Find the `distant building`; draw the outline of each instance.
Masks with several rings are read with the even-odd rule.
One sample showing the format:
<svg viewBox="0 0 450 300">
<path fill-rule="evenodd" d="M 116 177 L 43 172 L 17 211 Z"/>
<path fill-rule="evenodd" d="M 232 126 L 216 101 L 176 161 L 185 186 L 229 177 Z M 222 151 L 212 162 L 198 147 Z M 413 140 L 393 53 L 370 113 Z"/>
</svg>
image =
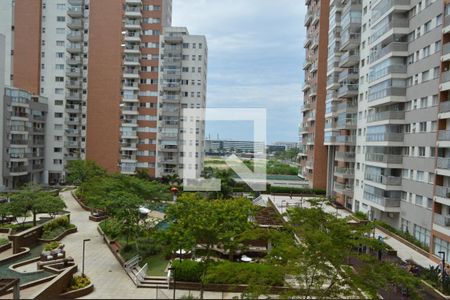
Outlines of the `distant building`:
<svg viewBox="0 0 450 300">
<path fill-rule="evenodd" d="M 205 140 L 205 152 L 208 153 L 241 153 L 239 152 L 246 153 L 261 153 L 265 150 L 265 145 L 263 142 L 245 141 L 223 140 Z"/>
<path fill-rule="evenodd" d="M 291 149 L 297 148 L 299 147 L 299 143 L 297 142 L 276 142 L 272 144 L 275 146 L 284 146 L 286 151 Z"/>
<path fill-rule="evenodd" d="M 285 151 L 287 150 L 287 146 L 285 145 L 268 145 L 267 148 L 267 153 L 272 153 Z"/>
</svg>

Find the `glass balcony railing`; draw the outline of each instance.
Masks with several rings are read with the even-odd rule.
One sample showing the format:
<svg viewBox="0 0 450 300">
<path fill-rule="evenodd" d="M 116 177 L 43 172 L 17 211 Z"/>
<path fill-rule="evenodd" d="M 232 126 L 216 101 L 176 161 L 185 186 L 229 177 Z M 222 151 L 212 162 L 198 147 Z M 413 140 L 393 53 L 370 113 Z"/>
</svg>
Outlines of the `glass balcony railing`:
<svg viewBox="0 0 450 300">
<path fill-rule="evenodd" d="M 403 142 L 404 136 L 404 134 L 402 133 L 388 133 L 384 132 L 386 133 L 370 133 L 366 135 L 366 141 L 371 142 L 381 142 L 386 141 L 399 142 Z"/>
<path fill-rule="evenodd" d="M 396 198 L 393 198 L 385 197 L 373 194 L 366 192 L 364 192 L 364 197 L 363 195 L 364 200 L 370 201 L 383 207 L 391 207 L 393 208 L 400 207 L 400 199 Z"/>
<path fill-rule="evenodd" d="M 392 164 L 402 164 L 403 159 L 402 155 L 387 154 L 379 153 L 366 153 L 366 160 L 368 161 L 381 163 Z"/>
<path fill-rule="evenodd" d="M 380 175 L 368 173 L 366 173 L 365 176 L 365 180 L 368 180 L 373 182 L 378 183 L 385 185 L 390 185 L 397 186 L 401 185 L 402 181 L 402 179 L 401 177 L 389 176 Z"/>
</svg>

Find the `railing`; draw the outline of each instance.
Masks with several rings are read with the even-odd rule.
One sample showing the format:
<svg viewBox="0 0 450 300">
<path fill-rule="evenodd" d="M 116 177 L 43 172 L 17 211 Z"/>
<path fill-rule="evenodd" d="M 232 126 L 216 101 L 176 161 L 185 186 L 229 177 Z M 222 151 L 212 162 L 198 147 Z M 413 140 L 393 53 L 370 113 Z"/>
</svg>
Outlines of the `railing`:
<svg viewBox="0 0 450 300">
<path fill-rule="evenodd" d="M 408 43 L 396 42 L 392 42 L 377 52 L 371 54 L 370 59 L 370 63 L 372 63 L 388 54 L 389 53 L 395 51 L 408 51 Z"/>
<path fill-rule="evenodd" d="M 377 28 L 375 32 L 370 36 L 370 39 L 371 43 L 375 42 L 376 40 L 384 34 L 388 32 L 390 29 L 400 27 L 408 27 L 409 25 L 409 20 L 404 18 L 396 18 L 398 19 L 393 19 L 392 21 L 387 23 L 379 28 Z"/>
<path fill-rule="evenodd" d="M 441 113 L 450 112 L 450 101 L 443 101 L 445 102 L 440 102 L 439 108 L 439 112 Z"/>
<path fill-rule="evenodd" d="M 450 216 L 445 216 L 440 214 L 434 213 L 434 219 L 433 223 L 437 225 L 445 227 L 449 227 L 450 225 Z"/>
<path fill-rule="evenodd" d="M 351 92 L 354 93 L 356 92 L 357 94 L 359 86 L 355 84 L 348 84 L 343 86 L 338 89 L 338 96 L 341 96 L 346 95 L 346 94 Z"/>
<path fill-rule="evenodd" d="M 401 155 L 386 154 L 380 153 L 366 153 L 366 159 L 367 161 L 384 163 L 401 164 L 403 160 L 403 156 Z"/>
<path fill-rule="evenodd" d="M 368 100 L 369 102 L 384 98 L 384 97 L 393 96 L 405 96 L 406 94 L 406 88 L 402 87 L 391 87 L 379 91 L 373 92 L 368 95 Z"/>
<path fill-rule="evenodd" d="M 82 25 L 82 21 L 80 20 L 71 20 L 68 24 L 69 27 L 81 27 Z"/>
<path fill-rule="evenodd" d="M 9 168 L 10 172 L 12 173 L 27 172 L 28 170 L 27 166 L 13 166 Z"/>
<path fill-rule="evenodd" d="M 385 14 L 390 8 L 396 5 L 402 5 L 409 6 L 410 4 L 410 0 L 390 0 L 386 1 L 381 1 L 376 5 L 372 8 L 372 23 L 376 22 L 379 18 Z"/>
<path fill-rule="evenodd" d="M 356 142 L 356 137 L 354 136 L 336 136 L 336 139 L 335 139 L 337 143 L 352 143 Z"/>
<path fill-rule="evenodd" d="M 373 113 L 368 115 L 367 120 L 368 123 L 373 122 L 385 120 L 401 120 L 405 118 L 405 112 L 403 111 L 385 111 L 383 112 Z"/>
<path fill-rule="evenodd" d="M 355 158 L 355 153 L 353 152 L 336 152 L 335 159 L 342 159 L 346 160 L 346 159 L 350 160 L 354 160 Z"/>
<path fill-rule="evenodd" d="M 349 185 L 336 182 L 335 181 L 334 190 L 336 190 L 338 192 L 345 193 L 343 192 L 352 193 L 354 191 L 354 187 L 353 185 Z"/>
<path fill-rule="evenodd" d="M 404 134 L 402 133 L 371 133 L 366 135 L 366 141 L 370 142 L 389 141 L 398 142 L 402 142 L 404 138 Z"/>
<path fill-rule="evenodd" d="M 355 69 L 349 68 L 344 70 L 339 73 L 338 80 L 341 81 L 348 78 L 350 75 L 359 76 L 359 69 Z"/>
<path fill-rule="evenodd" d="M 437 160 L 437 168 L 442 169 L 450 169 L 450 158 L 438 157 Z"/>
<path fill-rule="evenodd" d="M 347 175 L 352 176 L 354 175 L 354 169 L 352 168 L 346 168 L 340 167 L 336 167 L 335 170 L 335 174 L 343 175 Z"/>
<path fill-rule="evenodd" d="M 337 125 L 336 123 L 337 127 L 355 126 L 357 123 L 357 122 L 356 118 L 351 118 L 339 119 L 338 117 Z"/>
<path fill-rule="evenodd" d="M 446 198 L 450 198 L 450 187 L 444 186 L 440 186 L 436 185 L 435 188 L 435 195 L 439 197 Z"/>
<path fill-rule="evenodd" d="M 348 51 L 341 55 L 341 56 L 339 60 L 339 64 L 342 65 L 343 65 L 353 59 L 356 62 L 354 63 L 359 62 L 359 53 L 351 53 Z"/>
<path fill-rule="evenodd" d="M 450 43 L 447 43 L 443 45 L 442 48 L 443 55 L 445 55 L 450 53 Z"/>
<path fill-rule="evenodd" d="M 345 111 L 353 109 L 357 109 L 357 104 L 349 102 L 338 103 L 336 110 L 337 112 L 346 110 Z"/>
<path fill-rule="evenodd" d="M 450 141 L 450 130 L 440 130 L 438 134 L 438 140 L 441 141 Z"/>
<path fill-rule="evenodd" d="M 398 74 L 403 74 L 407 72 L 407 68 L 406 65 L 392 65 L 387 67 L 386 67 L 377 71 L 374 71 L 370 72 L 369 77 L 369 83 L 370 83 L 383 77 L 393 73 Z"/>
<path fill-rule="evenodd" d="M 379 175 L 367 173 L 365 175 L 365 179 L 371 181 L 382 184 L 387 185 L 392 185 L 397 186 L 401 185 L 402 181 L 402 179 L 401 177 L 389 176 Z"/>
<path fill-rule="evenodd" d="M 12 139 L 10 143 L 12 145 L 26 145 L 28 144 L 28 140 L 24 139 Z"/>
<path fill-rule="evenodd" d="M 444 82 L 446 82 L 450 81 L 450 71 L 444 71 L 446 72 L 442 72 L 441 75 L 441 80 L 442 84 Z"/>
<path fill-rule="evenodd" d="M 364 192 L 364 196 L 363 196 L 365 200 L 372 202 L 379 205 L 383 207 L 400 207 L 400 199 L 380 196 L 366 192 Z"/>
</svg>

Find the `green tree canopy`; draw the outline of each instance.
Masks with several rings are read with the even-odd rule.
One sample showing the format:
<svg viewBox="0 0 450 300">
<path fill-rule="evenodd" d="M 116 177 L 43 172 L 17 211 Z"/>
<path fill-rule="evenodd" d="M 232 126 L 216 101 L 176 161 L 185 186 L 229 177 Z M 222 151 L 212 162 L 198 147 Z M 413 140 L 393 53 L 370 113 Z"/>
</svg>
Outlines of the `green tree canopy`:
<svg viewBox="0 0 450 300">
<path fill-rule="evenodd" d="M 69 161 L 67 165 L 67 176 L 66 181 L 71 184 L 79 185 L 87 181 L 92 178 L 97 177 L 106 176 L 106 170 L 97 165 L 94 161 L 86 160 L 75 160 L 73 161 Z"/>
</svg>

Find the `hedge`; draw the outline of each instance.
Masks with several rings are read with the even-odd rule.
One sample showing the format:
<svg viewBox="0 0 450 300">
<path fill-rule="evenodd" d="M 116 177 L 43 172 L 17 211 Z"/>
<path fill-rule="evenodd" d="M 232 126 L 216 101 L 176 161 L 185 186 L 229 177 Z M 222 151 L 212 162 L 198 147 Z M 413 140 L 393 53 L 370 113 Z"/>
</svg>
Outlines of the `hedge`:
<svg viewBox="0 0 450 300">
<path fill-rule="evenodd" d="M 326 191 L 322 189 L 301 188 L 289 187 L 269 186 L 270 190 L 269 188 L 270 193 L 287 193 L 298 194 L 317 195 L 325 195 Z"/>
<path fill-rule="evenodd" d="M 284 273 L 278 268 L 269 265 L 257 263 L 252 264 L 248 263 L 240 263 L 225 261 L 219 262 L 209 262 L 209 268 L 206 273 L 205 282 L 213 284 L 250 284 L 255 283 L 260 285 L 277 286 L 282 286 L 284 282 Z M 172 266 L 175 270 L 174 276 L 177 281 L 194 282 L 201 282 L 202 274 L 204 270 L 205 263 L 193 261 L 194 260 L 184 260 L 182 261 L 174 261 Z"/>
</svg>

